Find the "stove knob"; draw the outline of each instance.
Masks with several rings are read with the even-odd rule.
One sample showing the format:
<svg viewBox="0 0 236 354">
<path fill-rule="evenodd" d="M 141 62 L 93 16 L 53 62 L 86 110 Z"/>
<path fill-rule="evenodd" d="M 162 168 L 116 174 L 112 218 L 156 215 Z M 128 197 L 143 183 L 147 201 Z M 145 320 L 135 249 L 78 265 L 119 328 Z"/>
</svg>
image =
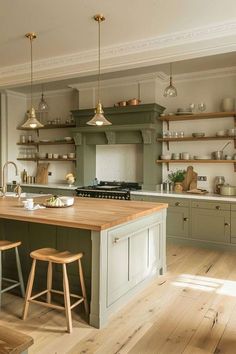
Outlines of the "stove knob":
<svg viewBox="0 0 236 354">
<path fill-rule="evenodd" d="M 124 200 L 125 198 L 123 195 L 122 199 Z"/>
<path fill-rule="evenodd" d="M 89 197 L 90 197 L 90 194 L 86 195 Z"/>
<path fill-rule="evenodd" d="M 119 196 L 118 199 L 121 199 L 121 196 Z"/>
</svg>

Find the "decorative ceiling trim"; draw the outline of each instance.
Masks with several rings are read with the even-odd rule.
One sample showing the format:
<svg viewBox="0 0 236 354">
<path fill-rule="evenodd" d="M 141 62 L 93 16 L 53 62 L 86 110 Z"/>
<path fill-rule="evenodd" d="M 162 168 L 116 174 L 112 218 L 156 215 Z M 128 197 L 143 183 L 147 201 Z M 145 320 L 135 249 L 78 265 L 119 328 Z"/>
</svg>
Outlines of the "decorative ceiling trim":
<svg viewBox="0 0 236 354">
<path fill-rule="evenodd" d="M 103 72 L 114 70 L 119 70 L 133 67 L 157 64 L 173 61 L 213 54 L 236 50 L 235 36 L 236 34 L 236 21 L 231 21 L 203 27 L 169 34 L 147 39 L 124 43 L 120 45 L 107 47 L 101 49 L 102 63 L 102 68 Z M 57 78 L 63 78 L 95 73 L 97 69 L 97 50 L 89 50 L 89 51 L 39 60 L 34 62 L 34 68 L 35 82 L 44 81 Z M 29 63 L 0 68 L 0 85 L 17 85 L 29 82 L 29 74 L 30 70 Z"/>
</svg>

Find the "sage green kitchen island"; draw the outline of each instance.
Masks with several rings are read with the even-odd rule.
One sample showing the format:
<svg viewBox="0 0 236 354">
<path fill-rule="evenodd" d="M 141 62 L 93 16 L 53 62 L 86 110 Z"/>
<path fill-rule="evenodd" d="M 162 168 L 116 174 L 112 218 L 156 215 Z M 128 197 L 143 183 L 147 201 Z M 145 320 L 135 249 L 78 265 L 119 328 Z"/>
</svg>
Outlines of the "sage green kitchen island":
<svg viewBox="0 0 236 354">
<path fill-rule="evenodd" d="M 0 239 L 21 240 L 20 254 L 25 281 L 27 280 L 31 262 L 29 254 L 32 250 L 44 247 L 49 247 L 76 252 L 80 251 L 84 252 L 83 265 L 87 290 L 90 301 L 90 316 L 89 321 L 91 325 L 100 328 L 107 323 L 109 316 L 124 305 L 152 279 L 165 271 L 166 265 L 166 212 L 167 204 L 135 201 L 124 201 L 75 197 L 74 206 L 66 208 L 49 208 L 30 211 L 23 208 L 22 200 L 10 197 L 0 198 Z M 78 281 L 78 270 L 76 266 L 71 266 L 69 274 L 72 291 L 80 291 Z M 36 276 L 36 287 L 44 287 L 46 283 L 46 266 L 43 261 Z M 14 258 L 8 253 L 4 261 L 6 265 L 5 272 L 9 275 L 15 274 Z M 54 287 L 59 289 L 62 283 L 60 268 L 56 265 L 53 273 L 55 282 Z M 35 198 L 35 202 L 43 202 L 45 197 Z"/>
</svg>

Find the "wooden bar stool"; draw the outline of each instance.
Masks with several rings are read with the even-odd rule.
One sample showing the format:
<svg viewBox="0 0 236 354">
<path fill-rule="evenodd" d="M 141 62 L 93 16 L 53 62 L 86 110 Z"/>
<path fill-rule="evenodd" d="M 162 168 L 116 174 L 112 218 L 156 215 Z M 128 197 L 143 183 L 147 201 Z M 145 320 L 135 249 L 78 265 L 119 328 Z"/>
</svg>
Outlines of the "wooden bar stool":
<svg viewBox="0 0 236 354">
<path fill-rule="evenodd" d="M 41 305 L 59 310 L 64 310 L 66 314 L 67 326 L 67 330 L 70 334 L 72 331 L 72 322 L 71 309 L 72 309 L 84 301 L 85 311 L 88 316 L 89 311 L 84 280 L 81 262 L 81 258 L 83 257 L 83 253 L 74 254 L 67 251 L 62 252 L 55 249 L 49 248 L 44 248 L 33 251 L 29 254 L 33 259 L 32 265 L 29 277 L 26 291 L 24 311 L 23 312 L 23 320 L 25 320 L 27 316 L 28 311 L 30 302 L 35 303 L 41 304 Z M 48 262 L 47 283 L 47 289 L 32 296 L 32 290 L 34 281 L 36 264 L 36 260 L 44 261 Z M 81 284 L 82 296 L 70 294 L 69 285 L 66 264 L 78 261 L 80 284 Z M 63 274 L 63 291 L 60 291 L 52 289 L 52 263 L 62 264 Z M 51 293 L 61 294 L 64 295 L 64 306 L 55 305 L 51 303 Z M 46 302 L 41 301 L 35 299 L 37 298 L 43 295 L 43 294 L 47 294 Z M 80 299 L 71 305 L 70 297 Z"/>
<path fill-rule="evenodd" d="M 6 292 L 16 287 L 20 286 L 21 290 L 22 297 L 26 296 L 25 295 L 25 291 L 22 273 L 21 265 L 18 251 L 18 247 L 19 245 L 20 247 L 21 243 L 20 241 L 15 242 L 11 242 L 6 240 L 1 240 L 0 243 L 0 308 L 1 306 L 1 297 L 2 293 Z M 8 250 L 15 248 L 16 263 L 18 275 L 18 280 L 9 279 L 9 278 L 2 277 L 2 252 Z M 2 281 L 8 282 L 13 284 L 3 289 L 2 286 Z"/>
</svg>

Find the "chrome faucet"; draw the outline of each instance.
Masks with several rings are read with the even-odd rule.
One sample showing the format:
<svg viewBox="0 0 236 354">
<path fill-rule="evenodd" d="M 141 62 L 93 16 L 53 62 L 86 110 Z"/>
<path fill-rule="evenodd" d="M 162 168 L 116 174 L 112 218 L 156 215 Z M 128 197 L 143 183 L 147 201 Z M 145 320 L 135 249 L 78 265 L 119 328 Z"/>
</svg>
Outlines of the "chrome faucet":
<svg viewBox="0 0 236 354">
<path fill-rule="evenodd" d="M 6 174 L 5 170 L 8 165 L 11 164 L 15 167 L 16 175 L 18 175 L 18 169 L 16 164 L 12 161 L 7 161 L 4 165 L 2 171 L 2 185 L 3 183 L 2 190 L 3 195 L 4 197 L 7 191 L 7 189 Z"/>
</svg>

